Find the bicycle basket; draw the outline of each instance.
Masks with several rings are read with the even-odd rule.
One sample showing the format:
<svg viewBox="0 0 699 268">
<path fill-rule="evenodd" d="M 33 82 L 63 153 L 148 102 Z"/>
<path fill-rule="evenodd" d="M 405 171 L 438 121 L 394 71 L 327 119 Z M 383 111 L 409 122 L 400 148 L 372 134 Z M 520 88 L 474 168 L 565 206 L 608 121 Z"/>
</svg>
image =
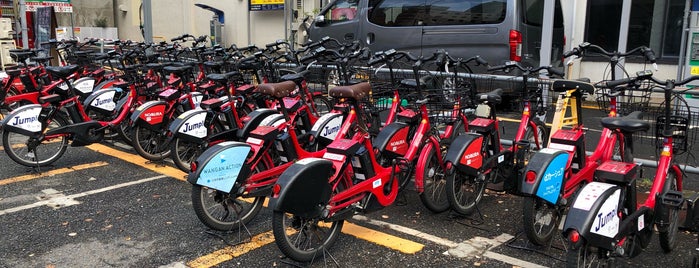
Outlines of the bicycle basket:
<svg viewBox="0 0 699 268">
<path fill-rule="evenodd" d="M 650 108 L 649 102 L 650 102 L 652 90 L 651 89 L 651 82 L 645 81 L 639 85 L 634 87 L 628 87 L 624 89 L 622 94 L 617 97 L 617 113 L 622 116 L 630 113 L 634 111 L 642 111 L 647 112 Z M 597 88 L 595 91 L 596 99 L 599 109 L 609 113 L 611 108 L 610 97 L 609 95 L 610 89 L 602 88 Z"/>
<path fill-rule="evenodd" d="M 693 130 L 697 127 L 692 125 L 695 121 L 697 111 L 693 111 L 689 106 L 683 97 L 679 94 L 673 93 L 670 103 L 671 107 L 671 113 L 669 119 L 665 116 L 664 111 L 666 103 L 664 101 L 654 108 L 650 109 L 650 118 L 655 120 L 654 130 L 656 147 L 661 148 L 663 144 L 663 131 L 666 125 L 669 124 L 669 128 L 672 132 L 673 144 L 673 150 L 676 155 L 682 154 L 688 150 L 690 145 L 695 141 L 696 132 Z"/>
</svg>

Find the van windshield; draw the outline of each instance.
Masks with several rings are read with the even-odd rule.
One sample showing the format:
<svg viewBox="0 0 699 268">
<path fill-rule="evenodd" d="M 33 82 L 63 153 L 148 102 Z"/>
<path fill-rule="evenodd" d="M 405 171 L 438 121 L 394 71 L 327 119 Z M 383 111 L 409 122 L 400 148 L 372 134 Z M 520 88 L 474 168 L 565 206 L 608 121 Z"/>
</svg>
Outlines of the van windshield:
<svg viewBox="0 0 699 268">
<path fill-rule="evenodd" d="M 466 25 L 477 24 L 496 24 L 504 21 L 506 14 L 507 0 L 407 0 L 384 0 L 382 1 L 372 1 L 374 5 L 369 16 L 369 21 L 375 24 L 393 27 L 412 26 Z"/>
</svg>

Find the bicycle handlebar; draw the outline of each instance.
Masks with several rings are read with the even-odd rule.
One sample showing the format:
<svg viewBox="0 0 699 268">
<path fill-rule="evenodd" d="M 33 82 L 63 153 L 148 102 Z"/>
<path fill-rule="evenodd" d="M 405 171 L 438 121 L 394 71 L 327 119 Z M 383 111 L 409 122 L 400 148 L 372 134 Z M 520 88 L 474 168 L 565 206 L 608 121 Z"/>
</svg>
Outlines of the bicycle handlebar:
<svg viewBox="0 0 699 268">
<path fill-rule="evenodd" d="M 506 70 L 510 68 L 514 68 L 518 69 L 523 72 L 527 75 L 531 73 L 537 73 L 545 69 L 549 74 L 551 74 L 562 77 L 564 76 L 564 72 L 560 71 L 556 69 L 551 65 L 545 66 L 540 66 L 535 68 L 533 67 L 526 67 L 522 66 L 519 62 L 513 61 L 508 61 L 503 65 L 493 66 L 486 69 L 489 71 Z"/>
<path fill-rule="evenodd" d="M 656 58 L 654 53 L 652 49 L 645 46 L 640 46 L 633 49 L 629 51 L 624 53 L 618 52 L 610 52 L 599 46 L 585 42 L 569 51 L 563 53 L 563 57 L 567 58 L 571 56 L 581 56 L 587 51 L 595 50 L 593 52 L 599 53 L 608 57 L 624 57 L 629 56 L 635 54 L 640 54 L 646 58 L 646 60 L 650 62 L 655 65 L 656 63 Z"/>
</svg>

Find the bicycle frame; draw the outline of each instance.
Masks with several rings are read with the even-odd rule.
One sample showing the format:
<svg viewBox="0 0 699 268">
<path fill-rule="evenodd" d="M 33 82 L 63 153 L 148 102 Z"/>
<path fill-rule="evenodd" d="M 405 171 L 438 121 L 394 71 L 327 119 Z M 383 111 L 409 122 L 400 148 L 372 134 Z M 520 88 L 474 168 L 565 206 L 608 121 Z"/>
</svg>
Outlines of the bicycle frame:
<svg viewBox="0 0 699 268">
<path fill-rule="evenodd" d="M 668 218 L 671 210 L 678 214 L 684 200 L 682 193 L 683 172 L 673 161 L 674 152 L 673 135 L 675 127 L 670 124 L 681 124 L 672 122 L 669 104 L 671 91 L 677 85 L 681 85 L 699 79 L 699 77 L 690 77 L 676 84 L 673 80 L 662 82 L 648 76 L 642 77 L 640 71 L 638 77 L 623 81 L 626 82 L 646 79 L 647 77 L 655 83 L 664 86 L 665 100 L 665 108 L 663 116 L 663 125 L 662 132 L 658 133 L 662 139 L 662 147 L 654 179 L 647 198 L 642 202 L 637 202 L 636 176 L 635 171 L 639 165 L 632 163 L 632 156 L 625 155 L 623 162 L 609 161 L 609 165 L 621 166 L 625 165 L 631 167 L 625 172 L 620 172 L 618 167 L 612 172 L 608 169 L 599 168 L 598 181 L 593 185 L 600 190 L 600 200 L 592 204 L 583 199 L 592 191 L 587 189 L 593 186 L 586 186 L 581 194 L 574 202 L 571 212 L 577 216 L 571 220 L 566 220 L 563 231 L 567 240 L 574 249 L 589 246 L 609 251 L 608 257 L 619 255 L 633 257 L 639 254 L 643 248 L 647 247 L 655 226 L 660 234 L 660 244 L 665 252 L 670 252 L 675 247 L 670 236 L 676 235 L 678 215 L 674 215 L 674 219 Z M 602 215 L 608 211 L 612 202 L 620 212 L 613 215 L 603 222 L 595 218 L 595 215 Z M 676 185 L 675 189 L 665 183 L 673 183 L 667 179 L 670 172 L 675 175 Z M 644 122 L 646 129 L 650 128 L 650 124 Z M 633 152 L 633 148 L 629 141 L 629 150 Z M 657 118 L 660 125 L 661 119 Z M 624 127 L 620 124 L 619 128 Z"/>
</svg>

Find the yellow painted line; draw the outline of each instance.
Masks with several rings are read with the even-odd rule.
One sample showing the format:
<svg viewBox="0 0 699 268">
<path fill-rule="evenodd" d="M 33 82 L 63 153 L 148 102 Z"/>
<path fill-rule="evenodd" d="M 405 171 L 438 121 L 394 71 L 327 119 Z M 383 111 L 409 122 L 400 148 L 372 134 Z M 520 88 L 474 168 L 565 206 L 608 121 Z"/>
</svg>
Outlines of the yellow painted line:
<svg viewBox="0 0 699 268">
<path fill-rule="evenodd" d="M 274 237 L 272 231 L 268 231 L 257 235 L 253 237 L 250 242 L 241 244 L 234 246 L 229 246 L 198 258 L 187 263 L 186 266 L 193 268 L 206 268 L 215 266 L 251 251 L 271 243 L 274 242 Z"/>
<path fill-rule="evenodd" d="M 274 242 L 274 237 L 272 231 L 268 231 L 257 235 L 253 237 L 250 242 L 241 244 L 234 246 L 229 246 L 200 257 L 187 263 L 187 266 L 193 268 L 204 268 L 213 267 L 266 245 Z M 423 244 L 418 243 L 398 237 L 380 232 L 367 228 L 347 222 L 345 222 L 343 226 L 342 232 L 373 243 L 407 254 L 414 254 L 424 248 Z"/>
<path fill-rule="evenodd" d="M 413 241 L 377 231 L 347 222 L 345 222 L 342 232 L 373 243 L 407 254 L 414 254 L 424 248 L 424 245 Z"/>
<path fill-rule="evenodd" d="M 86 147 L 97 152 L 118 158 L 127 162 L 138 165 L 145 168 L 158 173 L 172 177 L 176 179 L 184 181 L 187 174 L 184 172 L 174 167 L 168 166 L 152 163 L 138 155 L 129 153 L 115 149 L 109 147 L 101 144 L 93 144 Z"/>
<path fill-rule="evenodd" d="M 33 174 L 20 176 L 6 179 L 0 180 L 0 185 L 6 185 L 8 184 L 36 179 L 44 177 L 48 177 L 86 169 L 104 166 L 108 165 L 108 163 L 100 161 L 100 162 L 89 163 L 66 168 L 62 168 L 48 171 L 37 174 Z"/>
<path fill-rule="evenodd" d="M 413 254 L 425 248 L 422 244 L 398 237 L 346 222 L 345 222 L 342 232 L 370 242 L 390 248 L 406 254 Z M 190 267 L 212 267 L 270 243 L 275 242 L 271 231 L 253 237 L 251 242 L 231 247 L 224 248 L 198 258 L 186 264 Z M 178 169 L 167 166 L 161 166 L 151 163 L 139 156 L 128 153 L 99 144 L 93 144 L 86 147 L 95 151 L 112 156 L 137 165 L 144 167 L 153 171 L 179 179 L 183 179 L 186 174 Z"/>
</svg>

